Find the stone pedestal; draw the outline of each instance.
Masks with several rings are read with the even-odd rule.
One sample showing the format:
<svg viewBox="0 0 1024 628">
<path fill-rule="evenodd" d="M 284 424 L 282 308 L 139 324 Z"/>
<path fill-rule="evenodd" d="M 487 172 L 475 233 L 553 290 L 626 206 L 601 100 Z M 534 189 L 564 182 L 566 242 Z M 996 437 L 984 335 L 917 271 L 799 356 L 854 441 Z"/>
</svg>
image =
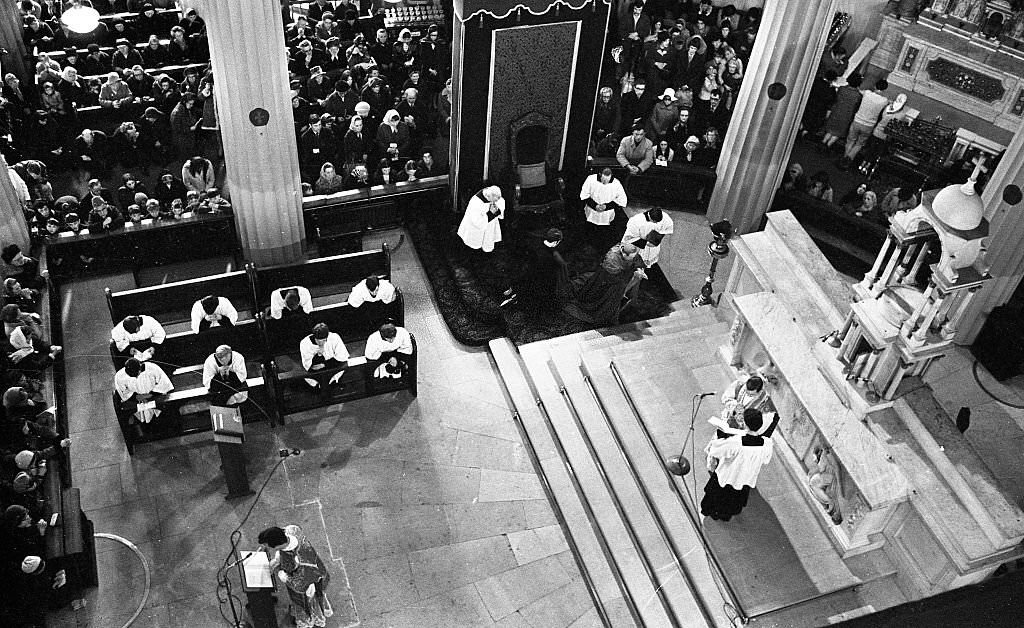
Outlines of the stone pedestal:
<svg viewBox="0 0 1024 628">
<path fill-rule="evenodd" d="M 21 203 L 10 179 L 8 171 L 8 165 L 4 157 L 0 154 L 0 247 L 9 244 L 16 244 L 27 254 L 30 248 L 29 233 Z"/>
<path fill-rule="evenodd" d="M 1006 303 L 1011 297 L 1024 276 L 1024 247 L 1020 246 L 1024 238 L 1024 202 L 1012 206 L 1003 199 L 1004 190 L 1010 185 L 1024 186 L 1024 133 L 1018 131 L 986 185 L 982 198 L 990 225 L 990 229 L 985 256 L 990 266 L 989 273 L 993 278 L 982 287 L 965 309 L 954 342 L 967 345 L 973 343 L 981 329 L 988 314 L 995 308 Z"/>
<path fill-rule="evenodd" d="M 709 202 L 708 221 L 730 220 L 738 233 L 747 233 L 757 229 L 782 179 L 799 126 L 800 119 L 823 49 L 834 12 L 835 0 L 781 0 L 766 4 L 764 15 L 732 116 L 717 169 L 719 182 Z"/>
<path fill-rule="evenodd" d="M 241 242 L 246 258 L 259 265 L 272 265 L 293 262 L 302 258 L 305 251 L 305 236 L 302 210 L 300 177 L 290 97 L 281 12 L 277 0 L 252 0 L 245 2 L 230 0 L 199 0 L 193 5 L 207 24 L 215 85 L 214 92 L 226 163 L 228 186 Z"/>
</svg>

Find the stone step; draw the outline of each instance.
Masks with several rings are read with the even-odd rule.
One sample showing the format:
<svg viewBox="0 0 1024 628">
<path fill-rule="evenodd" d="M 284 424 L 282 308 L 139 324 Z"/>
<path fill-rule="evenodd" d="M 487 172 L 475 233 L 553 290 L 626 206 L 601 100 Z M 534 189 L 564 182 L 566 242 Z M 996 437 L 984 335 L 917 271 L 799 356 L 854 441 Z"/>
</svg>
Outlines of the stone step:
<svg viewBox="0 0 1024 628">
<path fill-rule="evenodd" d="M 977 502 L 991 522 L 1011 545 L 1024 540 L 1024 514 L 1018 504 L 1011 499 L 1015 487 L 1010 479 L 1015 472 L 1019 477 L 1019 459 L 1012 450 L 1006 455 L 981 455 L 972 445 L 969 434 L 960 434 L 953 421 L 935 398 L 930 386 L 924 386 L 896 400 L 894 408 L 908 426 L 926 434 L 925 439 L 934 441 L 935 445 L 924 448 L 950 464 L 941 464 L 941 472 L 951 477 L 950 484 L 960 492 L 967 492 L 974 496 L 965 499 Z M 1007 417 L 998 433 L 1010 443 L 1022 435 L 1018 425 Z M 1009 473 L 1005 472 L 1000 463 L 1010 467 Z M 1013 460 L 1013 464 L 1006 465 L 1005 459 Z M 977 519 L 982 513 L 974 513 Z M 1014 446 L 1009 444 L 1007 450 Z"/>
<path fill-rule="evenodd" d="M 626 334 L 605 336 L 581 341 L 576 345 L 581 352 L 607 346 L 628 346 L 652 338 L 663 338 L 678 332 L 701 329 L 717 324 L 716 318 L 709 314 L 704 314 L 699 316 L 689 317 L 669 317 L 662 319 L 658 319 L 658 324 Z"/>
<path fill-rule="evenodd" d="M 545 480 L 555 498 L 556 505 L 561 512 L 563 533 L 576 544 L 579 553 L 580 569 L 589 575 L 599 598 L 610 616 L 615 618 L 614 625 L 636 626 L 608 560 L 613 557 L 606 555 L 596 529 L 574 489 L 568 470 L 559 456 L 536 403 L 537 398 L 514 345 L 506 338 L 491 341 L 489 348 L 497 366 L 501 381 L 511 407 L 518 412 L 524 430 L 538 457 Z"/>
<path fill-rule="evenodd" d="M 675 360 L 686 360 L 686 365 L 699 366 L 719 360 L 718 349 L 728 338 L 729 325 L 725 323 L 714 323 L 690 329 L 682 329 L 661 335 L 651 342 L 613 343 L 613 342 L 589 344 L 584 346 L 583 354 L 606 351 L 613 356 L 644 355 L 650 364 L 661 364 Z"/>
<path fill-rule="evenodd" d="M 770 547 L 754 550 L 750 558 L 738 558 L 733 547 L 741 544 L 750 547 L 752 530 L 738 533 L 733 530 L 746 524 L 706 522 L 700 524 L 712 538 L 711 544 L 734 585 L 744 612 L 755 615 L 775 612 L 792 604 L 840 594 L 862 583 L 843 562 L 815 513 L 803 498 L 798 480 L 791 477 L 781 459 L 773 458 L 758 480 L 759 506 L 751 506 L 753 517 L 764 517 L 762 535 Z M 659 459 L 675 455 L 685 439 L 694 395 L 705 390 L 720 392 L 733 376 L 721 361 L 694 367 L 682 360 L 651 364 L 649 355 L 635 353 L 616 358 L 616 365 L 645 424 L 656 444 Z M 706 419 L 721 410 L 718 394 L 704 400 L 695 422 L 694 445 L 685 452 L 695 469 L 687 477 L 687 492 L 694 492 L 693 501 L 700 501 L 701 487 L 708 479 L 701 450 L 715 432 Z M 584 365 L 609 380 L 600 390 L 619 386 L 611 377 L 608 360 L 614 357 L 606 351 L 584 355 Z M 752 586 L 756 579 L 777 584 L 768 588 Z M 752 568 L 760 575 L 753 580 L 744 575 Z M 695 514 L 698 508 L 687 495 L 687 505 Z M 777 443 L 776 452 L 784 447 L 784 443 Z M 762 563 L 771 563 L 762 567 L 754 567 Z"/>
<path fill-rule="evenodd" d="M 682 584 L 666 577 L 658 578 L 657 582 L 652 581 L 644 567 L 641 551 L 650 550 L 649 557 L 655 570 L 674 563 L 671 555 L 664 546 L 648 548 L 642 539 L 639 547 L 634 543 L 626 524 L 616 508 L 614 495 L 606 488 L 597 463 L 592 456 L 567 404 L 559 391 L 559 385 L 549 365 L 550 353 L 543 343 L 520 347 L 522 361 L 537 394 L 544 404 L 553 427 L 564 447 L 568 461 L 596 515 L 596 523 L 609 542 L 634 600 L 640 609 L 644 624 L 650 626 L 673 626 L 669 613 L 676 611 L 675 604 L 667 609 L 661 603 L 657 591 L 657 587 L 664 587 L 665 594 L 673 601 L 679 597 L 677 590 Z M 638 494 L 625 492 L 620 474 L 606 470 L 626 513 L 643 511 Z M 656 531 L 649 526 L 632 520 L 638 537 L 645 539 L 656 536 Z"/>
<path fill-rule="evenodd" d="M 629 513 L 639 530 L 642 526 L 653 531 L 652 535 L 642 537 L 649 555 L 669 552 L 674 565 L 673 569 L 659 572 L 662 578 L 668 577 L 687 586 L 669 589 L 674 607 L 685 625 L 708 626 L 727 626 L 729 620 L 722 610 L 725 602 L 716 586 L 707 561 L 700 549 L 700 540 L 680 498 L 670 484 L 675 479 L 665 472 L 657 452 L 651 450 L 625 399 L 616 386 L 609 370 L 590 378 L 600 399 L 600 405 L 586 382 L 580 356 L 551 355 L 551 365 L 576 406 L 585 430 L 593 440 L 599 456 L 623 493 L 632 495 Z M 641 493 L 640 486 L 644 487 L 664 527 L 659 531 L 657 519 Z M 631 475 L 630 466 L 635 472 L 637 480 Z"/>
<path fill-rule="evenodd" d="M 528 346 L 534 344 L 546 343 L 551 346 L 576 345 L 594 339 L 639 335 L 646 329 L 651 329 L 665 325 L 677 324 L 680 319 L 691 318 L 709 322 L 713 319 L 706 317 L 714 315 L 713 308 L 700 308 L 694 309 L 688 307 L 677 312 L 673 311 L 669 315 L 615 326 L 589 330 L 523 345 Z"/>
</svg>

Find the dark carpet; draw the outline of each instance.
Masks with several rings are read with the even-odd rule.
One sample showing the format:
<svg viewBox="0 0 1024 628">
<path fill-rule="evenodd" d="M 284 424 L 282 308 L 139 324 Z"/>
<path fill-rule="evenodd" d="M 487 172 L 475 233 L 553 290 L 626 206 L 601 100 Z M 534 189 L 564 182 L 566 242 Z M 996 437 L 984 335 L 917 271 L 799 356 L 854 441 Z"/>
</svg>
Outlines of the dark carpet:
<svg viewBox="0 0 1024 628">
<path fill-rule="evenodd" d="M 537 308 L 515 305 L 502 308 L 503 293 L 522 269 L 522 243 L 529 233 L 542 232 L 550 227 L 558 227 L 564 233 L 563 256 L 567 263 L 570 279 L 595 270 L 604 252 L 585 240 L 582 212 L 570 210 L 574 217 L 569 219 L 562 213 L 554 212 L 541 216 L 508 212 L 503 225 L 503 240 L 492 254 L 472 255 L 455 234 L 461 215 L 439 207 L 410 217 L 407 224 L 412 241 L 431 284 L 441 313 L 450 331 L 459 342 L 472 346 L 480 346 L 495 338 L 508 337 L 517 345 L 588 330 L 589 326 L 565 313 L 563 307 Z M 622 312 L 620 324 L 667 315 L 669 311 L 668 300 L 644 282 L 641 286 L 639 297 Z"/>
</svg>

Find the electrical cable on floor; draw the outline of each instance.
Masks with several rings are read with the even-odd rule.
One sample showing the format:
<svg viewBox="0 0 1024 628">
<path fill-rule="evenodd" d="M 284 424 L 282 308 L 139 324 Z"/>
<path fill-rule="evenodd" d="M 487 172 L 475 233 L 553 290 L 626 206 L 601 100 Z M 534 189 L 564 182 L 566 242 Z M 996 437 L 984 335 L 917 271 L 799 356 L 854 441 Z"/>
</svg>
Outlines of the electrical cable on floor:
<svg viewBox="0 0 1024 628">
<path fill-rule="evenodd" d="M 990 398 L 1003 405 L 1016 409 L 1024 409 L 1024 405 L 1011 403 L 1003 400 L 998 397 L 993 393 L 981 382 L 979 374 L 979 367 L 980 363 L 976 360 L 975 360 L 972 367 L 972 373 L 976 383 Z"/>
<path fill-rule="evenodd" d="M 122 544 L 130 549 L 141 561 L 144 571 L 144 589 L 142 598 L 137 608 L 132 616 L 123 624 L 122 628 L 128 628 L 138 619 L 145 607 L 151 590 L 151 572 L 148 560 L 134 543 L 120 536 L 112 534 L 99 532 L 94 534 L 94 538 L 105 538 Z"/>
<path fill-rule="evenodd" d="M 232 593 L 229 577 L 229 571 L 232 557 L 236 555 L 238 544 L 241 539 L 241 530 L 252 513 L 262 494 L 274 474 L 293 453 L 289 453 L 278 461 L 270 471 L 259 489 L 256 493 L 248 510 L 239 524 L 231 533 L 229 538 L 231 545 L 229 552 L 217 572 L 217 585 L 216 589 L 219 611 L 226 624 L 234 628 L 238 628 L 244 624 L 228 618 L 225 613 L 223 606 L 225 602 L 230 604 L 233 616 L 238 616 L 234 606 L 236 601 L 241 609 L 243 606 L 240 599 Z M 221 597 L 222 588 L 226 597 Z"/>
</svg>

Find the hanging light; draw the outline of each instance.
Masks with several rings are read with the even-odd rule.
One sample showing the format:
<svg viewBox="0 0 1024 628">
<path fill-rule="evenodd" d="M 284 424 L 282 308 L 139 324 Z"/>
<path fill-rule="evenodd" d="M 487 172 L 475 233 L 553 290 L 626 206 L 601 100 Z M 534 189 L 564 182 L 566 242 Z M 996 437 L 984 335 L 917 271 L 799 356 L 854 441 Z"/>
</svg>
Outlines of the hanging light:
<svg viewBox="0 0 1024 628">
<path fill-rule="evenodd" d="M 64 11 L 61 17 L 61 23 L 74 33 L 89 33 L 96 29 L 99 23 L 99 12 L 92 7 L 76 5 Z"/>
</svg>

